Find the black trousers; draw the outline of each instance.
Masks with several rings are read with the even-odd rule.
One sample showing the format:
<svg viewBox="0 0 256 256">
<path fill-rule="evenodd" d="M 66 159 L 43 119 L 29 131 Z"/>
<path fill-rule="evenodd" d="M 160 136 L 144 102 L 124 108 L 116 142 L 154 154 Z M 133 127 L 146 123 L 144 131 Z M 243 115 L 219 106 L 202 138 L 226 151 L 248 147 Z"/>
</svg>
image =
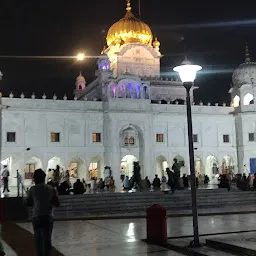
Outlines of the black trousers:
<svg viewBox="0 0 256 256">
<path fill-rule="evenodd" d="M 3 191 L 4 193 L 7 189 L 7 192 L 9 192 L 8 181 L 8 177 L 4 177 L 3 180 L 4 187 Z"/>
<path fill-rule="evenodd" d="M 33 224 L 35 243 L 37 256 L 49 256 L 51 255 L 52 247 L 51 239 L 53 227 L 53 217 L 51 216 L 39 216 L 32 219 L 32 226 Z"/>
</svg>

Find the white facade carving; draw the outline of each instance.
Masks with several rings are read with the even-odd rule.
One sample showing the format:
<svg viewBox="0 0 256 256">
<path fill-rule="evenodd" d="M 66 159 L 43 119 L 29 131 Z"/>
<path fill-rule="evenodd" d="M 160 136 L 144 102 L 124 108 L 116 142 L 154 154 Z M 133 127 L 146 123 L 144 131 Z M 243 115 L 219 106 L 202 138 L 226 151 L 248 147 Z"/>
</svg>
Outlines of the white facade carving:
<svg viewBox="0 0 256 256">
<path fill-rule="evenodd" d="M 98 61 L 98 67 L 95 80 L 87 85 L 84 78 L 81 74 L 77 77 L 74 100 L 68 100 L 65 95 L 62 101 L 56 97 L 48 100 L 45 95 L 40 99 L 33 94 L 31 98 L 25 98 L 23 93 L 19 99 L 10 94 L 10 98 L 1 98 L 1 154 L 2 164 L 8 164 L 11 174 L 10 183 L 16 185 L 16 170 L 21 171 L 26 183 L 30 184 L 29 168 L 42 168 L 46 171 L 50 168 L 55 168 L 57 164 L 65 170 L 75 163 L 78 177 L 88 179 L 96 175 L 103 178 L 104 166 L 110 166 L 117 184 L 120 180 L 120 165 L 126 167 L 126 175 L 132 175 L 132 161 L 136 160 L 140 161 L 143 178 L 148 175 L 151 180 L 156 173 L 161 176 L 164 168 L 171 166 L 175 157 L 182 165 L 182 173 L 189 174 L 189 163 L 187 129 L 186 108 L 184 103 L 186 94 L 181 82 L 174 78 L 167 79 L 160 77 L 160 60 L 159 41 L 149 43 L 151 37 L 146 37 L 148 41 L 144 43 L 141 31 L 138 35 L 131 32 L 133 41 L 127 39 L 128 32 L 123 36 L 128 41 L 115 43 L 112 32 L 108 48 L 104 50 Z M 213 181 L 217 172 L 221 173 L 224 169 L 229 168 L 235 173 L 242 173 L 247 169 L 253 169 L 252 163 L 256 157 L 256 106 L 255 102 L 256 90 L 253 80 L 256 70 L 255 65 L 248 61 L 248 55 L 246 62 L 235 71 L 233 77 L 233 87 L 230 92 L 232 99 L 232 106 L 204 104 L 192 105 L 196 173 L 203 175 L 207 174 Z M 193 103 L 193 89 L 191 95 Z M 127 11 L 131 11 L 129 5 Z"/>
</svg>

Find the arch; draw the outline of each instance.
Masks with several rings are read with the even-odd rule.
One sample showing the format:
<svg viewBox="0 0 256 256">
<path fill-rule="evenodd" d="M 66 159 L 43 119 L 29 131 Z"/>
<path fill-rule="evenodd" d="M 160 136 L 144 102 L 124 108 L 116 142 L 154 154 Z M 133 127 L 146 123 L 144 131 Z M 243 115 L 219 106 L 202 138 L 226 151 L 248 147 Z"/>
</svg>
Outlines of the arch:
<svg viewBox="0 0 256 256">
<path fill-rule="evenodd" d="M 34 157 L 29 158 L 25 163 L 24 170 L 24 179 L 32 179 L 34 174 L 34 171 L 37 169 L 43 169 L 43 167 L 41 159 L 38 158 L 33 156 Z"/>
<path fill-rule="evenodd" d="M 186 174 L 187 174 L 186 168 L 185 165 L 185 160 L 182 156 L 178 155 L 176 155 L 173 159 L 173 163 L 175 158 L 176 160 L 177 158 L 177 162 L 178 162 L 180 167 L 180 171 L 181 175 Z"/>
<path fill-rule="evenodd" d="M 217 183 L 217 179 L 216 177 L 219 173 L 219 168 L 218 161 L 217 157 L 213 156 L 214 155 L 210 155 L 206 158 L 205 171 L 205 175 L 207 175 L 209 177 L 210 181 L 210 183 Z"/>
<path fill-rule="evenodd" d="M 126 93 L 127 89 L 124 83 L 119 83 L 118 86 L 118 98 L 126 98 Z"/>
<path fill-rule="evenodd" d="M 183 157 L 179 155 L 176 155 L 173 159 L 174 162 L 174 159 L 177 159 L 177 162 L 181 164 L 181 166 L 184 166 L 185 165 L 185 161 Z"/>
<path fill-rule="evenodd" d="M 240 104 L 240 98 L 237 94 L 233 99 L 233 107 L 238 107 Z"/>
<path fill-rule="evenodd" d="M 110 83 L 111 93 L 112 97 L 115 98 L 116 98 L 117 94 L 117 86 L 116 85 L 112 83 L 111 85 Z"/>
<path fill-rule="evenodd" d="M 145 84 L 143 84 L 143 95 L 144 99 L 149 99 L 149 87 Z"/>
<path fill-rule="evenodd" d="M 166 175 L 166 168 L 170 167 L 169 166 L 169 162 L 168 164 L 167 158 L 161 155 L 157 157 L 156 160 L 156 175 L 157 173 L 160 178 L 164 175 Z"/>
<path fill-rule="evenodd" d="M 88 175 L 89 179 L 97 179 L 102 177 L 102 160 L 100 156 L 93 156 L 90 161 L 88 171 Z"/>
<path fill-rule="evenodd" d="M 143 135 L 142 130 L 138 126 L 131 124 L 120 129 L 119 134 L 119 145 L 122 147 L 128 148 L 130 147 L 135 148 L 142 147 L 144 144 Z"/>
<path fill-rule="evenodd" d="M 60 167 L 60 169 L 61 171 L 66 170 L 65 163 L 63 159 L 59 157 L 55 156 L 53 157 L 48 161 L 48 165 L 46 171 L 48 172 L 49 169 L 56 169 L 56 166 L 59 165 Z"/>
<path fill-rule="evenodd" d="M 71 158 L 68 169 L 71 180 L 72 179 L 80 178 L 81 180 L 82 178 L 86 179 L 88 175 L 87 174 L 87 170 L 85 161 L 81 158 L 77 156 Z"/>
<path fill-rule="evenodd" d="M 133 162 L 135 162 L 139 160 L 133 155 L 127 155 L 123 157 L 121 161 L 120 168 L 120 172 L 124 173 L 124 175 L 129 177 L 129 178 L 133 176 Z"/>
<path fill-rule="evenodd" d="M 247 93 L 244 97 L 243 102 L 244 105 L 248 105 L 253 104 L 254 97 L 253 96 L 251 93 Z"/>
<path fill-rule="evenodd" d="M 129 98 L 134 98 L 134 88 L 132 83 L 131 82 L 127 82 L 126 87 L 126 97 Z"/>
<path fill-rule="evenodd" d="M 141 83 L 136 83 L 135 85 L 136 99 L 140 99 L 141 97 L 141 86 L 142 88 Z"/>
<path fill-rule="evenodd" d="M 194 157 L 195 167 L 195 171 L 197 175 L 203 175 L 204 173 L 202 162 L 200 157 L 196 155 Z"/>
<path fill-rule="evenodd" d="M 185 104 L 185 100 L 180 98 L 176 98 L 176 99 L 172 101 L 172 104 L 177 104 L 184 105 Z"/>
<path fill-rule="evenodd" d="M 227 155 L 223 157 L 222 162 L 222 173 L 225 174 L 228 172 L 229 173 L 233 173 L 234 169 L 234 159 L 229 155 Z"/>
<path fill-rule="evenodd" d="M 1 165 L 7 165 L 9 168 L 9 166 L 11 163 L 12 157 L 10 157 L 12 156 L 8 157 L 5 159 L 1 161 Z"/>
</svg>

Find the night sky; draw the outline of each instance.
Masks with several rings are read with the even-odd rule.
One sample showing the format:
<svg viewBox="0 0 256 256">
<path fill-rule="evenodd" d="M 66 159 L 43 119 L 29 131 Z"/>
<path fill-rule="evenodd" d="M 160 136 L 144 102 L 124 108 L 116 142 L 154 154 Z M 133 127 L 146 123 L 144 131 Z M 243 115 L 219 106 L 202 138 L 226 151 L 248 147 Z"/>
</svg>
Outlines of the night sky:
<svg viewBox="0 0 256 256">
<path fill-rule="evenodd" d="M 191 1 L 187 1 L 147 0 L 141 0 L 142 20 L 152 27 L 153 34 L 161 41 L 161 51 L 164 56 L 162 60 L 162 74 L 169 74 L 174 66 L 182 61 L 186 52 L 190 60 L 203 66 L 204 70 L 195 83 L 200 87 L 196 94 L 197 102 L 201 99 L 205 102 L 230 102 L 228 92 L 230 85 L 232 72 L 238 65 L 244 61 L 244 46 L 246 41 L 248 43 L 252 59 L 254 59 L 256 48 L 256 38 L 255 33 L 256 21 L 251 20 L 254 18 L 256 5 L 251 1 Z M 76 55 L 80 50 L 84 50 L 88 55 L 98 55 L 103 48 L 105 33 L 112 24 L 124 16 L 126 4 L 125 0 L 101 0 L 95 1 L 81 0 L 66 1 L 52 0 L 1 0 L 0 19 L 1 38 L 0 49 L 0 56 L 65 56 Z M 55 92 L 60 99 L 66 93 L 71 98 L 74 88 L 75 79 L 81 68 L 87 81 L 92 81 L 96 64 L 96 59 L 85 60 L 82 65 L 71 59 L 32 59 L 0 57 L 0 69 L 5 75 L 0 83 L 0 87 L 4 95 L 9 95 L 11 90 L 18 97 L 23 91 L 28 98 L 34 91 L 40 99 L 44 91 L 50 99 Z M 133 13 L 138 15 L 137 0 L 132 0 Z"/>
</svg>

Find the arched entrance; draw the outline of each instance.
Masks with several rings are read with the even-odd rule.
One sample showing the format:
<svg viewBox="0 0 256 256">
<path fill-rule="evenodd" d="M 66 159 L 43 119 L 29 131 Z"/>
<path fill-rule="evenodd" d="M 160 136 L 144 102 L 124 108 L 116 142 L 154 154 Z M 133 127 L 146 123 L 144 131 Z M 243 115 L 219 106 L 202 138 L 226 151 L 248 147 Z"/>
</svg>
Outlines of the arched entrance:
<svg viewBox="0 0 256 256">
<path fill-rule="evenodd" d="M 234 170 L 234 161 L 232 157 L 228 155 L 227 155 L 223 157 L 222 162 L 222 173 L 224 174 L 228 173 L 232 174 Z"/>
<path fill-rule="evenodd" d="M 65 163 L 63 159 L 59 157 L 55 156 L 48 161 L 47 171 L 47 173 L 49 169 L 56 169 L 57 164 L 58 165 L 60 166 L 60 170 L 61 172 L 65 170 L 66 170 L 65 165 Z"/>
<path fill-rule="evenodd" d="M 89 175 L 90 179 L 97 179 L 101 177 L 102 176 L 101 169 L 101 158 L 99 156 L 95 156 L 94 158 L 93 156 L 89 165 Z"/>
<path fill-rule="evenodd" d="M 205 175 L 204 174 L 201 158 L 198 156 L 194 156 L 195 167 L 195 171 L 197 176 L 201 175 Z"/>
<path fill-rule="evenodd" d="M 133 176 L 133 162 L 134 162 L 138 161 L 136 157 L 133 155 L 127 155 L 122 158 L 120 168 L 120 172 L 126 174 L 124 175 L 129 177 L 129 178 Z"/>
<path fill-rule="evenodd" d="M 215 156 L 211 155 L 209 155 L 206 160 L 205 170 L 205 174 L 209 177 L 211 185 L 212 184 L 218 184 L 218 179 L 219 169 L 218 160 Z"/>
<path fill-rule="evenodd" d="M 173 163 L 175 158 L 176 159 L 177 159 L 178 164 L 179 162 L 180 169 L 180 173 L 182 177 L 184 175 L 182 174 L 187 174 L 187 172 L 185 166 L 185 161 L 183 157 L 179 155 L 175 156 L 173 159 Z"/>
<path fill-rule="evenodd" d="M 156 159 L 156 173 L 159 177 L 160 178 L 164 175 L 166 175 L 166 168 L 170 167 L 169 166 L 169 165 L 166 158 L 165 157 L 161 155 L 162 156 L 158 156 Z"/>
<path fill-rule="evenodd" d="M 42 161 L 39 158 L 35 157 L 31 157 L 30 159 L 26 161 L 24 169 L 24 179 L 32 179 L 35 171 L 37 169 L 43 169 Z"/>
<path fill-rule="evenodd" d="M 2 166 L 7 165 L 10 169 L 9 165 L 11 164 L 11 157 L 9 157 L 1 161 L 1 165 L 4 165 Z M 1 169 L 2 169 L 2 168 L 1 167 Z"/>
</svg>

